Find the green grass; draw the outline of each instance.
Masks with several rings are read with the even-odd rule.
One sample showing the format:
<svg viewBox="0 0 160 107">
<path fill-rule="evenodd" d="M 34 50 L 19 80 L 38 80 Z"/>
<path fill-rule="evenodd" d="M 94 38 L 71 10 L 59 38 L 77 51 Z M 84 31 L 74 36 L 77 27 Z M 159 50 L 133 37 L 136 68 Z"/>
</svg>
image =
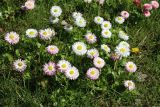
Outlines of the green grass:
<svg viewBox="0 0 160 107">
<path fill-rule="evenodd" d="M 18 7 L 20 7 L 24 2 L 24 0 L 0 0 L 0 11 L 4 12 L 8 9 L 9 15 L 6 19 L 0 21 L 0 27 L 4 29 L 4 31 L 0 33 L 0 67 L 0 106 L 6 106 L 17 107 L 22 106 L 26 107 L 53 106 L 61 107 L 65 106 L 70 107 L 106 107 L 111 106 L 115 107 L 124 106 L 148 107 L 153 106 L 157 107 L 160 106 L 160 50 L 160 19 L 160 10 L 154 10 L 150 18 L 146 18 L 141 15 L 133 4 L 128 0 L 115 0 L 111 1 L 107 4 L 101 7 L 97 3 L 87 4 L 79 0 L 36 0 L 36 7 L 33 11 L 25 12 L 20 11 Z M 62 56 L 68 59 L 76 65 L 87 66 L 83 63 L 85 59 L 75 62 L 79 58 L 74 56 L 74 54 L 67 51 L 71 48 L 67 43 L 72 43 L 78 39 L 82 40 L 82 37 L 78 36 L 86 34 L 86 30 L 91 30 L 97 34 L 101 31 L 91 23 L 94 17 L 98 15 L 102 16 L 106 19 L 112 21 L 114 25 L 114 17 L 118 15 L 121 10 L 127 10 L 131 13 L 131 17 L 125 23 L 123 29 L 125 29 L 130 36 L 131 39 L 129 41 L 132 47 L 139 47 L 141 52 L 142 53 L 136 54 L 132 54 L 130 59 L 137 63 L 138 68 L 137 72 L 141 72 L 147 75 L 147 78 L 142 82 L 136 80 L 136 92 L 132 93 L 125 91 L 121 86 L 114 88 L 109 84 L 111 75 L 105 74 L 105 71 L 101 74 L 106 78 L 95 81 L 89 81 L 82 77 L 75 81 L 70 81 L 65 78 L 59 78 L 61 75 L 60 74 L 52 78 L 43 76 L 41 70 L 34 67 L 35 66 L 40 66 L 49 59 L 47 56 L 41 57 L 37 54 L 34 57 L 30 52 L 36 53 L 35 46 L 31 42 L 31 46 L 22 46 L 27 52 L 24 54 L 23 50 L 19 49 L 18 45 L 9 49 L 9 45 L 4 44 L 4 34 L 9 31 L 15 31 L 21 34 L 21 35 L 25 35 L 25 31 L 29 28 L 43 29 L 49 27 L 54 28 L 57 33 L 56 38 L 51 42 L 57 45 L 64 49 L 62 55 L 51 59 L 57 60 L 61 58 Z M 71 17 L 71 13 L 76 10 L 82 12 L 89 23 L 87 27 L 83 29 L 75 28 L 71 34 L 66 32 L 58 29 L 64 29 L 59 25 L 50 25 L 48 20 L 50 16 L 49 11 L 52 5 L 57 5 L 61 6 L 63 10 L 63 14 L 60 20 L 66 20 L 73 24 L 74 23 Z M 11 64 L 10 60 L 14 57 L 14 59 L 21 57 L 26 57 L 31 60 L 30 64 L 35 62 L 33 58 L 41 61 L 35 65 L 31 65 L 27 72 L 31 72 L 31 77 L 28 77 L 26 73 L 24 76 L 12 70 Z M 45 46 L 49 44 L 49 42 L 44 43 L 43 40 L 39 42 Z M 3 55 L 8 52 L 12 57 Z M 83 71 L 85 69 L 82 67 L 78 68 Z M 14 53 L 18 48 L 17 54 Z M 30 43 L 29 41 L 25 41 L 26 43 Z M 20 42 L 20 46 L 24 44 Z M 20 55 L 17 55 L 19 51 Z M 72 59 L 73 56 L 76 59 Z M 33 42 L 36 43 L 36 40 Z M 38 53 L 41 55 L 42 53 Z"/>
</svg>

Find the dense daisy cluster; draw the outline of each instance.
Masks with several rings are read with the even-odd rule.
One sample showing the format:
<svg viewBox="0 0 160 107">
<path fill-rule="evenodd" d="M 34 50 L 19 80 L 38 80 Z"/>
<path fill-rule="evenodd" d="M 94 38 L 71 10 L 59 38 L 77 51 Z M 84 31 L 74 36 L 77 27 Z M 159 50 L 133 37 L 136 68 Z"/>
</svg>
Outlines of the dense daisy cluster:
<svg viewBox="0 0 160 107">
<path fill-rule="evenodd" d="M 115 67 L 117 62 L 122 62 L 124 58 L 126 60 L 131 54 L 130 44 L 127 41 L 129 40 L 129 36 L 126 32 L 121 29 L 120 28 L 115 30 L 114 26 L 111 22 L 111 21 L 106 19 L 106 18 L 96 15 L 92 21 L 94 22 L 95 26 L 99 26 L 100 30 L 100 34 L 97 34 L 97 32 L 91 31 L 86 31 L 86 33 L 82 35 L 83 39 L 84 40 L 78 40 L 74 41 L 70 47 L 71 54 L 72 56 L 72 52 L 77 58 L 88 58 L 88 60 L 91 60 L 90 67 L 84 69 L 85 74 L 88 79 L 95 80 L 99 79 L 103 71 L 104 68 L 106 71 L 110 64 L 107 59 L 111 59 L 115 64 Z M 68 60 L 64 60 L 64 58 L 60 59 L 62 60 L 55 61 L 51 59 L 47 63 L 46 61 L 42 67 L 41 67 L 43 71 L 44 75 L 51 76 L 55 76 L 58 72 L 65 75 L 68 79 L 72 80 L 76 80 L 79 76 L 81 71 L 75 66 L 79 66 L 80 65 L 75 65 L 73 66 Z M 56 35 L 56 31 L 53 29 L 49 28 L 37 30 L 33 28 L 30 28 L 26 30 L 25 34 L 28 39 L 35 39 L 38 37 L 43 41 L 50 41 L 47 45 L 44 50 L 48 56 L 55 57 L 60 53 L 61 46 L 55 45 L 51 42 L 52 38 Z M 84 18 L 82 13 L 76 11 L 72 13 L 72 17 L 77 28 L 84 28 L 89 22 Z M 50 18 L 50 22 L 53 24 L 58 24 L 60 18 L 59 18 L 62 14 L 62 8 L 58 6 L 52 6 L 50 10 L 51 17 Z M 12 45 L 17 44 L 21 39 L 21 35 L 17 34 L 17 33 L 12 31 L 12 32 L 7 33 L 5 36 L 5 41 Z M 13 66 L 14 70 L 21 72 L 24 72 L 27 68 L 27 64 L 25 60 L 20 59 L 13 61 Z M 131 61 L 126 61 L 125 60 L 125 64 L 119 66 L 125 71 L 128 71 L 125 73 L 133 73 L 137 71 L 137 67 L 135 63 Z M 115 17 L 114 21 L 118 24 L 123 24 L 130 15 L 128 11 L 122 11 L 119 16 Z M 133 80 L 125 80 L 124 82 L 124 86 L 129 90 L 133 90 L 135 87 Z M 66 31 L 71 32 L 73 28 L 72 24 L 68 24 L 64 19 L 62 22 L 61 20 L 61 25 L 63 26 Z M 31 0 L 28 0 L 25 4 L 25 8 L 29 10 L 33 9 L 35 1 Z M 101 43 L 101 40 L 112 40 L 112 38 L 116 38 L 118 42 L 114 44 L 116 44 L 116 46 L 111 44 L 112 43 L 105 42 Z M 91 0 L 83 0 L 87 3 L 91 3 L 93 1 Z M 98 0 L 99 3 L 102 4 L 104 3 L 104 0 Z"/>
</svg>

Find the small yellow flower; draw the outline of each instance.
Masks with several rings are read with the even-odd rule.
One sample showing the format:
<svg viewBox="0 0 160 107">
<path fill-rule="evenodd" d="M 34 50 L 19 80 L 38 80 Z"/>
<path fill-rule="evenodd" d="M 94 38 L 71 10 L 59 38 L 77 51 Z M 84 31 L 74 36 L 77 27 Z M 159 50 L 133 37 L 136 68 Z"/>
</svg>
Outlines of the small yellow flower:
<svg viewBox="0 0 160 107">
<path fill-rule="evenodd" d="M 132 48 L 131 52 L 132 51 L 134 53 L 139 53 L 140 52 L 139 48 Z"/>
</svg>

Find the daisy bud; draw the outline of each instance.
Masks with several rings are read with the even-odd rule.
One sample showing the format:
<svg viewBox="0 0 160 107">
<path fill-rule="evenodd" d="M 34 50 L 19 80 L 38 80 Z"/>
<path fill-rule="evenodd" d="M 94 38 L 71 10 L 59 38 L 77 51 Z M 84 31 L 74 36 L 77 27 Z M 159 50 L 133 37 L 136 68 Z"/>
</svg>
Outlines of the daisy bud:
<svg viewBox="0 0 160 107">
<path fill-rule="evenodd" d="M 143 13 L 145 17 L 148 17 L 152 14 L 148 11 L 144 11 Z"/>
</svg>

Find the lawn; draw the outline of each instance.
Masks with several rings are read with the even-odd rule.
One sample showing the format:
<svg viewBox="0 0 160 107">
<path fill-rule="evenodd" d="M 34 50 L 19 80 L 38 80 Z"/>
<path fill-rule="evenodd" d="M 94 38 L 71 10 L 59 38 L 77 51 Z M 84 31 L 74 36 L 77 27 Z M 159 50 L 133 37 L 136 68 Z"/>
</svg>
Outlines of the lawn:
<svg viewBox="0 0 160 107">
<path fill-rule="evenodd" d="M 160 107 L 160 30 L 160 8 L 151 11 L 151 17 L 145 17 L 142 12 L 142 9 L 134 5 L 132 0 L 106 0 L 103 6 L 98 4 L 95 0 L 91 3 L 86 3 L 82 0 L 36 0 L 36 7 L 32 10 L 25 11 L 19 8 L 25 3 L 25 0 L 0 0 L 0 11 L 3 17 L 0 17 L 0 92 L 0 106 L 5 107 L 48 107 L 52 106 L 59 107 L 111 107 L 109 106 L 118 107 L 124 107 L 128 106 L 139 107 Z M 139 48 L 140 52 L 136 53 L 132 53 L 129 57 L 115 62 L 110 60 L 109 56 L 101 52 L 100 55 L 106 61 L 106 66 L 101 71 L 100 78 L 94 81 L 86 78 L 85 73 L 89 67 L 93 66 L 91 60 L 85 56 L 77 56 L 72 50 L 72 44 L 78 41 L 82 41 L 87 44 L 87 48 L 95 47 L 101 50 L 97 47 L 103 43 L 107 43 L 111 48 L 114 51 L 115 46 L 120 42 L 115 35 L 118 29 L 123 29 L 129 36 L 128 42 L 131 48 Z M 58 72 L 55 76 L 47 76 L 43 74 L 43 65 L 51 60 L 57 62 L 62 59 L 66 59 L 79 69 L 80 75 L 77 80 L 68 80 L 63 74 Z M 52 40 L 46 41 L 39 38 L 32 39 L 26 37 L 26 30 L 30 28 L 34 28 L 38 30 L 42 29 L 51 28 L 55 30 L 56 34 Z M 113 27 L 112 31 L 114 36 L 110 39 L 105 39 L 101 37 L 101 28 L 93 22 L 95 16 L 100 16 L 111 22 Z M 60 6 L 62 9 L 62 15 L 60 16 L 59 23 L 55 24 L 52 24 L 48 21 L 51 15 L 50 10 L 52 6 Z M 87 21 L 87 26 L 83 28 L 80 28 L 75 25 L 71 14 L 76 11 L 81 12 Z M 21 38 L 18 44 L 12 45 L 6 42 L 4 38 L 7 32 L 11 32 L 12 31 L 17 32 Z M 27 67 L 23 74 L 13 69 L 13 62 L 20 58 L 25 59 L 27 63 Z M 88 45 L 83 36 L 88 31 L 94 32 L 99 37 L 97 43 L 93 45 Z M 129 60 L 134 61 L 138 68 L 135 73 L 127 73 L 123 68 L 123 64 Z M 130 16 L 121 26 L 115 22 L 115 17 L 119 16 L 120 12 L 124 10 L 130 12 Z M 55 55 L 50 55 L 46 53 L 45 48 L 51 44 L 57 45 L 59 49 L 59 53 Z M 127 90 L 123 85 L 123 81 L 130 79 L 134 81 L 136 88 L 131 91 Z M 60 23 L 63 19 L 73 25 L 73 30 L 70 32 L 65 31 Z M 149 2 L 151 0 L 143 0 L 142 4 Z"/>
</svg>

